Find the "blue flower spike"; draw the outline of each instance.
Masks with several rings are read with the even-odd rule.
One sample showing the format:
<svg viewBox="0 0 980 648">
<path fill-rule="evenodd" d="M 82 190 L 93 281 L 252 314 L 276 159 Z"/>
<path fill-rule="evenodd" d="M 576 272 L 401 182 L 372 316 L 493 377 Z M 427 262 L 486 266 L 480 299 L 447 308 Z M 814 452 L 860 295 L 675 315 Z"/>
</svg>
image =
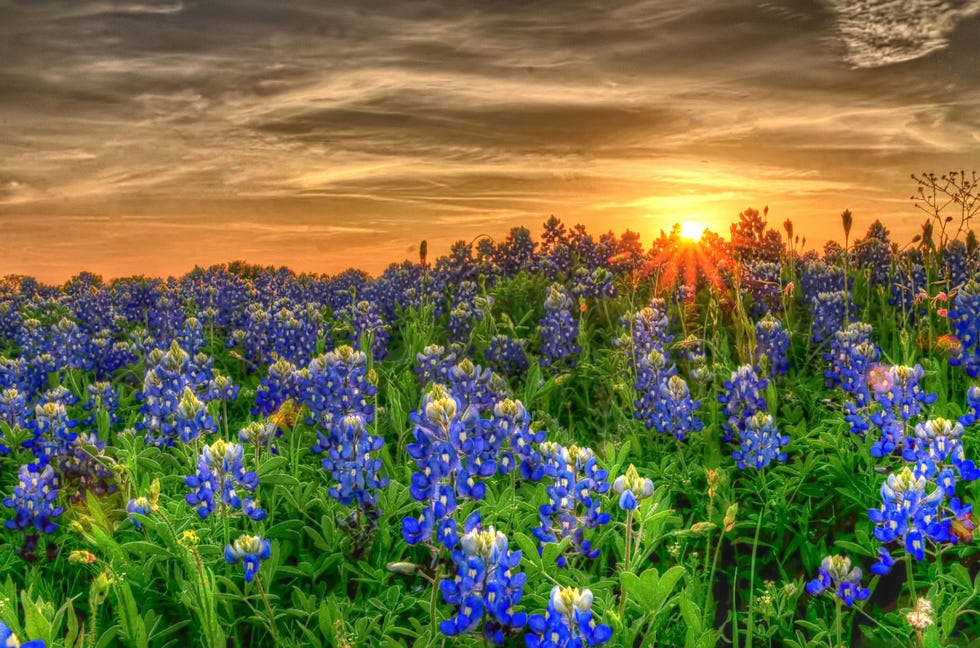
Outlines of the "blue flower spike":
<svg viewBox="0 0 980 648">
<path fill-rule="evenodd" d="M 255 577 L 260 567 L 261 561 L 269 558 L 271 554 L 271 548 L 270 541 L 259 536 L 254 536 L 243 534 L 231 544 L 225 547 L 225 560 L 230 564 L 237 564 L 238 560 L 243 560 L 246 583 L 250 583 Z"/>
<path fill-rule="evenodd" d="M 627 511 L 635 510 L 638 506 L 640 500 L 650 497 L 654 491 L 652 479 L 640 477 L 634 465 L 630 464 L 625 474 L 617 477 L 612 486 L 613 491 L 620 496 L 619 503 L 620 508 Z"/>
<path fill-rule="evenodd" d="M 856 566 L 852 568 L 850 558 L 842 555 L 824 557 L 818 572 L 818 577 L 807 584 L 806 589 L 812 596 L 818 596 L 827 591 L 833 589 L 834 595 L 845 603 L 848 607 L 852 607 L 854 602 L 867 599 L 870 595 L 870 590 L 861 586 L 862 570 Z"/>
</svg>

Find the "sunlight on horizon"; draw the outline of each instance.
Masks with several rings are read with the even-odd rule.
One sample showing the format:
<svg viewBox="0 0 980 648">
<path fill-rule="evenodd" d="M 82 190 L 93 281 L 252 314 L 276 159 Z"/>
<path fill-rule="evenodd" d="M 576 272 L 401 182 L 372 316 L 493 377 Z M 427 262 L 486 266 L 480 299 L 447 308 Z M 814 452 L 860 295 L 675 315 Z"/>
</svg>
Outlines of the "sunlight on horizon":
<svg viewBox="0 0 980 648">
<path fill-rule="evenodd" d="M 707 228 L 707 225 L 698 221 L 689 220 L 681 223 L 680 228 L 681 236 L 694 242 L 698 242 Z"/>
</svg>

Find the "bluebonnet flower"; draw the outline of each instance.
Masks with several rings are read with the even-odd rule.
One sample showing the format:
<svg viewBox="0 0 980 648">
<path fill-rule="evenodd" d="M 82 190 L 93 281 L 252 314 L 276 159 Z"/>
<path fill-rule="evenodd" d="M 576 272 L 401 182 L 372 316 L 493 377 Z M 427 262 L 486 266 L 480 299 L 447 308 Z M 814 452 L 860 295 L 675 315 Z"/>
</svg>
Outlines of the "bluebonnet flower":
<svg viewBox="0 0 980 648">
<path fill-rule="evenodd" d="M 27 399 L 26 394 L 14 387 L 0 389 L 0 422 L 6 423 L 11 429 L 19 428 L 23 429 L 27 427 L 30 410 Z M 0 439 L 0 455 L 6 456 L 10 451 L 5 439 Z"/>
<path fill-rule="evenodd" d="M 878 547 L 879 558 L 876 562 L 872 564 L 871 569 L 872 573 L 881 576 L 885 576 L 890 572 L 894 565 L 894 559 L 886 548 L 882 547 Z"/>
<path fill-rule="evenodd" d="M 119 404 L 119 396 L 111 382 L 102 381 L 92 383 L 87 386 L 87 391 L 89 399 L 82 407 L 91 413 L 80 423 L 86 427 L 96 427 L 98 412 L 104 412 L 110 424 L 118 423 L 120 419 L 118 412 Z"/>
<path fill-rule="evenodd" d="M 965 414 L 959 418 L 959 423 L 965 428 L 974 425 L 980 418 L 980 387 L 976 386 L 970 386 L 967 391 L 967 408 Z M 0 420 L 2 420 L 3 405 L 2 404 L 2 398 L 0 398 Z"/>
<path fill-rule="evenodd" d="M 613 282 L 614 274 L 606 268 L 597 268 L 590 270 L 584 267 L 580 267 L 575 270 L 572 282 L 571 292 L 573 296 L 582 299 L 614 298 L 618 297 L 618 291 Z"/>
<path fill-rule="evenodd" d="M 649 306 L 622 319 L 622 323 L 628 327 L 629 335 L 627 339 L 617 341 L 617 346 L 625 349 L 631 367 L 636 371 L 641 359 L 646 357 L 651 351 L 656 350 L 666 357 L 666 348 L 673 338 L 668 332 L 668 319 L 666 313 L 666 304 L 664 300 L 659 298 L 653 298 Z"/>
<path fill-rule="evenodd" d="M 212 371 L 211 379 L 206 382 L 207 390 L 204 395 L 205 400 L 229 403 L 236 401 L 240 390 L 240 386 L 235 384 L 230 377 L 223 375 L 216 371 Z"/>
<path fill-rule="evenodd" d="M 21 642 L 9 627 L 0 620 L 0 646 L 7 648 L 46 648 L 46 641 L 39 639 Z"/>
<path fill-rule="evenodd" d="M 452 349 L 447 349 L 441 345 L 432 344 L 425 347 L 422 352 L 417 354 L 414 369 L 420 385 L 426 387 L 434 382 L 448 384 L 450 369 L 455 366 L 457 355 Z"/>
<path fill-rule="evenodd" d="M 461 400 L 464 408 L 471 406 L 475 408 L 480 415 L 491 412 L 496 403 L 500 400 L 507 397 L 509 391 L 503 379 L 488 368 L 484 369 L 467 358 L 463 358 L 448 371 L 448 386 L 451 392 Z"/>
<path fill-rule="evenodd" d="M 45 369 L 35 362 L 28 362 L 25 357 L 13 358 L 0 357 L 0 386 L 4 389 L 16 388 L 29 401 L 33 401 L 37 394 L 47 385 L 48 375 Z"/>
<path fill-rule="evenodd" d="M 828 350 L 824 354 L 824 359 L 830 363 L 830 367 L 825 371 L 826 387 L 840 386 L 846 394 L 854 399 L 860 408 L 868 404 L 870 397 L 866 377 L 868 369 L 880 359 L 880 350 L 871 340 L 872 327 L 869 323 L 857 322 L 849 325 L 842 331 L 835 333 Z"/>
<path fill-rule="evenodd" d="M 653 495 L 654 487 L 652 480 L 648 478 L 640 478 L 634 465 L 630 464 L 625 474 L 617 477 L 612 486 L 613 491 L 620 496 L 619 503 L 620 508 L 628 511 L 635 510 L 638 506 L 640 500 L 645 499 Z"/>
<path fill-rule="evenodd" d="M 478 511 L 467 519 L 457 548 L 452 551 L 451 557 L 457 571 L 452 579 L 442 579 L 439 584 L 444 601 L 456 607 L 456 611 L 451 618 L 440 623 L 440 631 L 448 637 L 473 632 L 484 623 L 484 636 L 494 644 L 503 644 L 507 637 L 526 624 L 527 616 L 524 612 L 515 612 L 514 607 L 521 601 L 526 575 L 516 571 L 522 559 L 521 551 L 510 551 L 507 537 L 492 526 L 483 529 Z"/>
<path fill-rule="evenodd" d="M 514 277 L 521 272 L 536 270 L 536 251 L 537 245 L 532 239 L 529 229 L 522 227 L 516 227 L 511 229 L 506 239 L 497 246 L 495 259 L 505 277 Z"/>
<path fill-rule="evenodd" d="M 453 297 L 449 320 L 447 326 L 450 342 L 464 345 L 468 345 L 475 323 L 483 320 L 489 305 L 489 297 L 479 295 L 479 287 L 473 281 L 465 281 L 456 287 Z"/>
<path fill-rule="evenodd" d="M 181 348 L 186 350 L 190 354 L 196 354 L 202 351 L 205 342 L 203 324 L 195 317 L 188 317 L 184 322 L 180 331 L 175 338 Z"/>
<path fill-rule="evenodd" d="M 413 441 L 407 445 L 407 453 L 414 461 L 418 470 L 412 476 L 409 491 L 413 499 L 425 504 L 420 517 L 407 516 L 402 522 L 403 537 L 409 544 L 430 543 L 435 535 L 437 541 L 448 549 L 453 549 L 458 541 L 458 528 L 455 515 L 459 499 L 483 500 L 487 489 L 482 480 L 497 472 L 497 462 L 485 460 L 483 453 L 486 433 L 492 422 L 481 418 L 474 406 L 463 408 L 462 402 L 437 383 L 425 396 L 421 407 L 409 415 L 413 428 Z"/>
<path fill-rule="evenodd" d="M 93 365 L 90 352 L 88 335 L 79 327 L 77 323 L 67 318 L 63 318 L 50 328 L 50 341 L 46 346 L 51 351 L 54 358 L 54 369 L 60 369 L 64 368 L 90 370 Z"/>
<path fill-rule="evenodd" d="M 340 314 L 349 321 L 352 331 L 348 336 L 353 346 L 363 348 L 367 341 L 370 340 L 370 349 L 375 360 L 382 360 L 387 354 L 387 346 L 390 339 L 390 328 L 384 321 L 375 304 L 371 301 L 361 300 L 342 310 Z"/>
<path fill-rule="evenodd" d="M 555 585 L 551 592 L 547 609 L 544 615 L 532 615 L 527 619 L 530 633 L 526 635 L 526 645 L 530 648 L 583 648 L 587 646 L 598 646 L 607 643 L 612 637 L 611 628 L 604 624 L 596 624 L 592 610 L 593 600 L 592 592 L 588 588 L 580 589 Z"/>
<path fill-rule="evenodd" d="M 271 545 L 269 540 L 256 536 L 244 534 L 225 547 L 224 555 L 226 562 L 233 565 L 242 560 L 244 567 L 244 575 L 246 583 L 250 583 L 255 577 L 260 569 L 261 561 L 267 559 L 271 556 Z"/>
<path fill-rule="evenodd" d="M 33 434 L 33 438 L 25 442 L 24 446 L 30 449 L 41 466 L 46 465 L 70 444 L 78 438 L 77 426 L 78 421 L 69 417 L 65 404 L 56 399 L 36 405 L 34 419 L 29 422 L 29 426 Z"/>
<path fill-rule="evenodd" d="M 484 357 L 494 370 L 506 375 L 519 376 L 526 372 L 529 366 L 529 362 L 524 347 L 525 341 L 521 339 L 512 339 L 505 335 L 495 335 L 490 340 L 488 348 L 484 351 Z"/>
<path fill-rule="evenodd" d="M 608 471 L 599 469 L 592 449 L 573 445 L 568 447 L 552 442 L 546 442 L 540 445 L 546 457 L 545 473 L 552 481 L 546 488 L 549 501 L 539 507 L 540 525 L 534 529 L 533 533 L 540 543 L 539 551 L 543 551 L 543 545 L 570 536 L 572 549 L 587 559 L 595 559 L 599 554 L 599 549 L 593 547 L 590 540 L 585 537 L 585 532 L 610 522 L 610 515 L 601 510 L 600 496 L 608 492 L 610 485 L 607 481 Z M 567 557 L 561 554 L 555 562 L 562 568 L 567 566 Z"/>
<path fill-rule="evenodd" d="M 228 442 L 222 439 L 218 439 L 210 445 L 204 447 L 199 457 L 196 474 L 186 477 L 184 484 L 193 491 L 185 496 L 186 502 L 196 509 L 201 518 L 205 519 L 217 510 L 221 515 L 233 510 L 239 510 L 253 520 L 258 521 L 264 519 L 266 512 L 256 506 L 254 498 L 247 496 L 243 498 L 239 494 L 239 490 L 248 493 L 254 492 L 258 485 L 258 478 L 255 472 L 245 470 L 243 463 L 244 449 L 240 444 Z"/>
<path fill-rule="evenodd" d="M 749 313 L 755 319 L 779 308 L 782 291 L 781 274 L 782 269 L 779 263 L 762 260 L 754 260 L 746 263 L 747 275 L 744 280 L 753 298 Z"/>
<path fill-rule="evenodd" d="M 256 454 L 260 455 L 262 449 L 269 449 L 272 454 L 278 454 L 278 450 L 274 444 L 274 442 L 282 433 L 281 427 L 273 417 L 265 421 L 253 421 L 249 423 L 243 428 L 239 430 L 238 438 L 241 443 L 247 443 L 253 446 L 256 450 Z"/>
<path fill-rule="evenodd" d="M 855 601 L 866 600 L 870 595 L 870 589 L 861 586 L 862 572 L 859 567 L 852 567 L 850 558 L 842 555 L 826 556 L 822 561 L 818 573 L 818 577 L 807 584 L 806 589 L 812 596 L 817 596 L 828 590 L 833 590 L 834 595 L 850 608 Z"/>
<path fill-rule="evenodd" d="M 537 482 L 543 478 L 545 473 L 545 460 L 539 446 L 547 438 L 544 430 L 531 430 L 530 415 L 520 400 L 504 399 L 495 405 L 491 424 L 498 431 L 496 436 L 506 437 L 509 441 L 509 451 L 500 452 L 498 471 L 502 474 L 508 474 L 517 465 L 522 478 Z"/>
<path fill-rule="evenodd" d="M 317 321 L 323 319 L 318 309 L 292 309 L 284 307 L 272 314 L 267 333 L 267 346 L 275 357 L 293 363 L 305 362 L 314 355 L 319 331 Z M 376 337 L 382 333 L 375 332 Z M 376 351 L 381 347 L 375 346 Z"/>
<path fill-rule="evenodd" d="M 744 470 L 750 466 L 760 470 L 766 467 L 774 460 L 785 462 L 787 458 L 786 453 L 782 451 L 782 447 L 788 444 L 790 440 L 789 435 L 780 435 L 772 416 L 764 411 L 758 411 L 744 420 L 744 425 L 739 434 L 740 448 L 732 453 L 739 469 Z"/>
<path fill-rule="evenodd" d="M 723 406 L 722 412 L 725 420 L 722 424 L 724 441 L 730 441 L 744 429 L 747 420 L 757 412 L 767 410 L 767 403 L 762 394 L 768 384 L 767 380 L 758 376 L 754 368 L 750 365 L 743 365 L 732 372 L 730 379 L 724 382 L 722 391 L 718 396 L 718 400 Z"/>
<path fill-rule="evenodd" d="M 700 406 L 700 402 L 692 399 L 686 381 L 673 373 L 677 369 L 672 366 L 668 368 L 663 368 L 664 356 L 655 349 L 640 364 L 637 381 L 637 389 L 645 389 L 641 392 L 641 398 L 634 402 L 634 416 L 643 422 L 648 429 L 655 429 L 659 434 L 670 433 L 679 441 L 686 441 L 687 434 L 702 431 L 703 423 L 695 412 Z"/>
<path fill-rule="evenodd" d="M 812 330 L 812 340 L 814 344 L 819 344 L 829 339 L 844 327 L 848 316 L 847 310 L 848 294 L 843 291 L 819 293 L 811 302 L 811 311 L 813 319 Z"/>
<path fill-rule="evenodd" d="M 954 289 L 966 283 L 971 278 L 971 270 L 975 269 L 975 257 L 971 260 L 966 244 L 961 240 L 955 239 L 948 242 L 946 246 L 942 251 L 942 262 L 940 267 L 949 288 Z"/>
<path fill-rule="evenodd" d="M 330 433 L 335 422 L 339 423 L 342 417 L 351 413 L 361 413 L 368 422 L 373 420 L 374 406 L 369 402 L 376 392 L 376 388 L 369 379 L 367 357 L 365 353 L 343 344 L 332 351 L 313 358 L 307 368 L 298 374 L 301 397 L 311 414 L 308 423 L 320 426 L 323 432 Z"/>
<path fill-rule="evenodd" d="M 908 321 L 915 322 L 922 310 L 920 296 L 925 293 L 927 285 L 927 277 L 921 253 L 918 249 L 911 249 L 900 254 L 896 261 L 896 270 L 891 289 L 889 304 L 896 307 Z"/>
<path fill-rule="evenodd" d="M 297 367 L 282 357 L 269 366 L 267 376 L 262 378 L 256 392 L 256 405 L 251 412 L 256 415 L 267 416 L 277 411 L 288 400 L 298 400 L 301 394 L 300 383 L 297 374 Z"/>
<path fill-rule="evenodd" d="M 174 445 L 179 438 L 181 431 L 193 433 L 186 425 L 188 420 L 193 422 L 199 411 L 188 402 L 181 421 L 174 420 L 189 387 L 196 399 L 210 400 L 211 396 L 213 372 L 213 359 L 200 353 L 192 358 L 175 340 L 166 352 L 158 348 L 150 352 L 146 360 L 147 367 L 141 392 L 136 395 L 141 402 L 140 416 L 135 425 L 136 429 L 145 431 L 145 443 L 163 446 Z M 207 422 L 199 419 L 192 427 Z"/>
<path fill-rule="evenodd" d="M 575 362 L 574 356 L 581 352 L 581 347 L 576 344 L 579 332 L 579 324 L 572 315 L 571 310 L 573 303 L 566 289 L 561 284 L 551 284 L 548 295 L 544 303 L 546 313 L 539 323 L 539 330 L 541 338 L 541 364 L 546 367 L 551 366 L 566 359 L 569 365 L 574 366 Z"/>
<path fill-rule="evenodd" d="M 137 530 L 141 529 L 141 524 L 133 515 L 139 515 L 148 516 L 153 512 L 157 511 L 160 495 L 160 483 L 159 479 L 155 479 L 150 486 L 148 496 L 138 496 L 129 500 L 126 507 L 127 515 L 128 519 L 133 522 L 134 526 Z"/>
<path fill-rule="evenodd" d="M 802 299 L 805 304 L 812 304 L 821 293 L 832 293 L 845 289 L 844 268 L 819 260 L 806 260 L 802 266 L 800 276 L 800 284 Z M 849 284 L 845 287 L 850 288 Z"/>
<path fill-rule="evenodd" d="M 955 423 L 943 418 L 936 418 L 916 425 L 914 437 L 906 439 L 906 444 L 902 457 L 907 461 L 916 463 L 916 472 L 930 479 L 935 479 L 950 498 L 954 492 L 956 476 L 966 481 L 974 481 L 980 477 L 980 471 L 972 460 L 966 460 L 962 442 L 964 427 L 959 422 Z"/>
<path fill-rule="evenodd" d="M 322 468 L 330 473 L 335 483 L 328 488 L 328 495 L 346 507 L 354 503 L 358 510 L 374 520 L 380 515 L 377 505 L 377 492 L 388 484 L 388 478 L 378 476 L 382 462 L 378 455 L 384 444 L 383 438 L 369 433 L 364 415 L 353 411 L 334 423 L 329 438 L 318 435 L 319 440 L 314 449 L 315 453 L 326 451 L 327 455 L 322 461 Z"/>
<path fill-rule="evenodd" d="M 381 461 L 378 455 L 384 443 L 382 437 L 368 433 L 368 426 L 374 419 L 374 406 L 368 401 L 377 391 L 368 374 L 367 354 L 344 345 L 313 359 L 301 379 L 303 398 L 313 415 L 313 422 L 318 423 L 317 442 L 313 448 L 315 454 L 325 453 L 322 463 L 323 470 L 329 472 L 334 481 L 328 492 L 332 498 L 344 505 L 357 505 L 349 524 L 368 534 L 373 528 L 372 523 L 381 514 L 377 507 L 377 491 L 385 486 L 388 480 L 379 476 Z M 362 513 L 371 524 L 360 527 Z"/>
<path fill-rule="evenodd" d="M 892 255 L 888 229 L 877 219 L 869 228 L 865 237 L 854 242 L 854 255 L 857 267 L 863 270 L 867 270 L 869 274 L 869 283 L 876 287 L 883 287 L 887 285 L 892 262 Z"/>
<path fill-rule="evenodd" d="M 708 360 L 704 350 L 704 341 L 696 336 L 690 335 L 677 344 L 683 361 L 687 365 L 689 378 L 696 383 L 703 389 L 713 379 L 714 375 L 708 366 Z"/>
<path fill-rule="evenodd" d="M 557 217 L 551 216 L 545 225 L 538 257 L 538 270 L 551 281 L 556 281 L 566 276 L 574 263 L 574 258 L 565 227 Z"/>
<path fill-rule="evenodd" d="M 184 389 L 183 397 L 174 412 L 173 423 L 173 429 L 181 441 L 188 443 L 195 440 L 202 434 L 213 434 L 217 429 L 215 421 L 208 413 L 204 404 L 195 394 L 191 387 L 187 385 Z"/>
<path fill-rule="evenodd" d="M 869 517 L 876 526 L 873 534 L 882 543 L 903 541 L 905 550 L 919 561 L 923 560 L 926 540 L 945 542 L 950 540 L 949 530 L 950 520 L 944 520 L 940 508 L 945 496 L 944 490 L 921 474 L 915 473 L 906 465 L 900 472 L 890 474 L 881 488 L 882 506 L 878 508 L 869 510 Z"/>
<path fill-rule="evenodd" d="M 756 346 L 756 358 L 758 366 L 762 367 L 770 376 L 785 375 L 789 367 L 787 356 L 790 342 L 789 336 L 780 321 L 773 317 L 771 313 L 767 313 L 755 326 Z"/>
<path fill-rule="evenodd" d="M 132 515 L 136 514 L 145 516 L 149 515 L 153 508 L 148 498 L 144 496 L 139 496 L 128 501 L 126 508 L 127 516 L 137 530 L 142 528 L 141 523 Z"/>
<path fill-rule="evenodd" d="M 959 352 L 950 358 L 950 364 L 954 366 L 962 366 L 968 375 L 972 378 L 976 378 L 980 373 L 980 285 L 974 280 L 970 280 L 957 291 L 948 314 L 949 320 L 953 329 L 953 333 L 959 342 Z"/>
<path fill-rule="evenodd" d="M 3 504 L 15 511 L 14 519 L 5 521 L 7 528 L 19 530 L 24 533 L 24 544 L 21 549 L 21 556 L 29 562 L 33 562 L 41 534 L 53 534 L 59 526 L 55 519 L 63 513 L 64 508 L 56 505 L 58 497 L 57 476 L 50 465 L 42 467 L 35 463 L 21 466 L 18 472 L 18 481 L 11 496 L 4 499 Z"/>
<path fill-rule="evenodd" d="M 918 384 L 925 373 L 919 364 L 912 367 L 897 365 L 887 369 L 879 365 L 868 372 L 868 381 L 874 401 L 879 409 L 873 410 L 869 419 L 881 432 L 881 436 L 873 444 L 870 451 L 873 457 L 882 457 L 892 453 L 896 448 L 901 450 L 907 443 L 907 428 L 911 422 L 920 415 L 924 405 L 931 405 L 939 396 L 935 393 L 925 393 Z"/>
</svg>

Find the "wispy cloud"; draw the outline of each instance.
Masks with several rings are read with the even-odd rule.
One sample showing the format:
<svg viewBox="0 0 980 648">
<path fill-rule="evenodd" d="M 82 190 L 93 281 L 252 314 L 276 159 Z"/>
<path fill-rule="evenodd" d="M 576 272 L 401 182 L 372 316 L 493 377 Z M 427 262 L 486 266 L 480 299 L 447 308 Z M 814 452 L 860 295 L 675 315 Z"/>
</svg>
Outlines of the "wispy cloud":
<svg viewBox="0 0 980 648">
<path fill-rule="evenodd" d="M 978 2 L 915 1 L 810 4 L 801 1 L 683 3 L 663 0 L 517 3 L 454 2 L 416 3 L 227 0 L 204 3 L 0 1 L 0 123 L 0 218 L 21 228 L 0 243 L 0 274 L 17 257 L 19 269 L 52 254 L 110 265 L 80 247 L 94 244 L 123 264 L 133 248 L 187 265 L 191 248 L 220 260 L 241 250 L 294 264 L 298 250 L 333 270 L 351 250 L 375 270 L 422 238 L 445 242 L 519 224 L 534 226 L 552 214 L 599 228 L 666 228 L 677 214 L 699 212 L 723 222 L 751 203 L 777 205 L 816 229 L 846 206 L 898 220 L 912 170 L 969 166 L 980 150 L 980 80 L 976 69 Z M 109 215 L 112 219 L 88 230 L 56 227 L 59 218 Z M 175 242 L 152 247 L 139 242 L 140 226 L 159 235 L 170 223 Z M 15 249 L 43 236 L 47 242 L 28 252 Z M 190 216 L 220 224 L 192 226 Z"/>
</svg>

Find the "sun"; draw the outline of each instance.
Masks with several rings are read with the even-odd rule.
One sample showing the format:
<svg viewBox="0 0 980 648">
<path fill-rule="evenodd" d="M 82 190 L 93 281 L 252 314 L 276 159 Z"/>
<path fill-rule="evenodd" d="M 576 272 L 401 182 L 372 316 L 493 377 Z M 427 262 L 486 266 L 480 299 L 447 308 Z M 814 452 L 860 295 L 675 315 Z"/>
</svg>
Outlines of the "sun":
<svg viewBox="0 0 980 648">
<path fill-rule="evenodd" d="M 686 221 L 681 223 L 680 230 L 681 236 L 692 241 L 696 242 L 700 240 L 706 228 L 706 225 L 695 221 Z"/>
</svg>

